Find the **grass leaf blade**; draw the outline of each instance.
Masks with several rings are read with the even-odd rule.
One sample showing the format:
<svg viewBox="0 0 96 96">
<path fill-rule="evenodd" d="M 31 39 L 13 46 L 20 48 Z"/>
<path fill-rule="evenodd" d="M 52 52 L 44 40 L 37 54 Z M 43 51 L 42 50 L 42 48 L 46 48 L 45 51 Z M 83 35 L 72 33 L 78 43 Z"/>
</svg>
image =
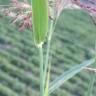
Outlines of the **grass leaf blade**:
<svg viewBox="0 0 96 96">
<path fill-rule="evenodd" d="M 32 15 L 33 29 L 33 33 L 35 44 L 40 45 L 44 42 L 46 36 L 48 31 L 48 0 L 32 0 Z"/>
<path fill-rule="evenodd" d="M 49 89 L 49 94 L 53 92 L 55 90 L 59 88 L 63 83 L 71 78 L 78 73 L 83 69 L 88 66 L 94 63 L 95 62 L 95 58 L 92 59 L 88 60 L 87 60 L 80 64 L 75 66 L 71 69 L 65 72 L 55 80 L 50 84 Z"/>
</svg>

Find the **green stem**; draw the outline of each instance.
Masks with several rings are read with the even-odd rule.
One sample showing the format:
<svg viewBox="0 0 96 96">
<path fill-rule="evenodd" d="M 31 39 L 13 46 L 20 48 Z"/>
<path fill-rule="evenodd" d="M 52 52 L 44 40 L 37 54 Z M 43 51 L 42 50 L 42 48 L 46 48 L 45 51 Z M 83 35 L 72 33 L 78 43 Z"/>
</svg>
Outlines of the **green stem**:
<svg viewBox="0 0 96 96">
<path fill-rule="evenodd" d="M 40 61 L 40 96 L 44 96 L 44 78 L 43 80 L 44 76 L 43 78 L 44 75 L 43 70 L 44 72 L 43 67 L 43 53 L 42 44 L 39 48 Z"/>
<path fill-rule="evenodd" d="M 49 30 L 50 33 L 49 34 L 47 46 L 47 51 L 46 55 L 45 60 L 44 73 L 44 84 L 45 86 L 46 77 L 48 65 L 49 57 L 50 50 L 51 40 L 52 35 L 53 31 L 52 29 L 53 27 L 53 20 L 51 21 L 50 32 Z"/>
<path fill-rule="evenodd" d="M 51 20 L 51 23 L 49 33 L 47 47 L 47 51 L 45 60 L 44 69 L 44 86 L 45 84 L 47 71 L 49 60 L 50 47 L 51 43 L 52 36 L 54 32 L 56 26 L 59 16 L 57 16 L 54 23 L 54 20 Z M 60 14 L 59 13 L 59 15 L 60 15 Z"/>
<path fill-rule="evenodd" d="M 58 18 L 56 18 L 55 24 L 53 19 L 52 21 L 51 19 L 51 23 L 49 33 L 47 46 L 47 51 L 45 61 L 45 62 L 44 66 L 45 64 L 44 69 L 44 84 L 45 86 L 46 77 L 48 65 L 49 61 L 48 63 L 49 59 L 50 47 L 51 43 L 52 35 L 55 29 L 57 22 Z"/>
</svg>

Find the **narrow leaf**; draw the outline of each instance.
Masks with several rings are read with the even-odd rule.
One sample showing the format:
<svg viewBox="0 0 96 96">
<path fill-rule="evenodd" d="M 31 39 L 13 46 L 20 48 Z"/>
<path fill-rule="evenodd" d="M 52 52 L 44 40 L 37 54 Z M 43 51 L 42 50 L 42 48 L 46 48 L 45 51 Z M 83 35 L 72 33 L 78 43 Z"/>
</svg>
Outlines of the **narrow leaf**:
<svg viewBox="0 0 96 96">
<path fill-rule="evenodd" d="M 65 72 L 55 80 L 50 84 L 49 89 L 49 94 L 53 92 L 55 90 L 59 88 L 63 83 L 71 78 L 78 73 L 83 69 L 88 66 L 94 63 L 95 62 L 95 58 L 92 59 L 88 60 L 87 60 L 80 64 L 75 66 L 71 69 Z"/>
<path fill-rule="evenodd" d="M 34 40 L 36 45 L 41 45 L 44 41 L 48 31 L 48 0 L 32 0 L 32 15 L 33 29 L 33 34 Z"/>
</svg>

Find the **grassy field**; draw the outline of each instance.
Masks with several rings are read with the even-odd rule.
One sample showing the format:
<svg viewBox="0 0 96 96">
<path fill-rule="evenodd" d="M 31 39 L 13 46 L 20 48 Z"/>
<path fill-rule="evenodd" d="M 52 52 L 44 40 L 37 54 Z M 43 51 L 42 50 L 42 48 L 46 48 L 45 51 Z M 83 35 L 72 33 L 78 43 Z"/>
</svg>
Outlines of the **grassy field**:
<svg viewBox="0 0 96 96">
<path fill-rule="evenodd" d="M 23 32 L 19 32 L 18 28 L 15 26 L 10 24 L 10 20 L 8 20 L 8 18 L 3 17 L 2 19 L 0 16 L 0 96 L 38 96 L 39 92 L 39 66 L 38 55 L 38 51 L 34 46 L 32 38 L 32 31 L 27 29 Z M 51 53 L 50 53 L 52 56 L 51 81 L 56 78 L 65 71 L 69 69 L 73 66 L 82 62 L 87 59 L 90 59 L 93 55 L 93 50 L 95 46 L 96 31 L 96 27 L 92 22 L 90 18 L 87 13 L 80 11 L 74 10 L 68 11 L 70 10 L 66 10 L 64 11 L 63 11 L 58 21 L 55 31 L 53 35 L 51 46 Z M 85 96 L 86 92 L 87 92 L 88 86 L 90 79 L 90 73 L 84 70 L 71 79 L 63 84 L 60 89 L 56 90 L 51 96 Z M 93 96 L 96 96 L 96 81 L 95 83 L 93 92 Z M 0 0 L 0 4 L 3 1 L 5 0 Z M 44 45 L 45 49 L 46 49 L 46 44 Z M 95 63 L 94 66 L 96 66 Z"/>
</svg>

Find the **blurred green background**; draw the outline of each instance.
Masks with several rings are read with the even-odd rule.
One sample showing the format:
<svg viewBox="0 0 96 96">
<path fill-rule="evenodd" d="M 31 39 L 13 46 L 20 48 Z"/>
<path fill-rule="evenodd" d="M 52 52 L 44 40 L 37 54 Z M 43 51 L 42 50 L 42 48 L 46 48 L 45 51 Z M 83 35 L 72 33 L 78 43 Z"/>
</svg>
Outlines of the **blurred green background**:
<svg viewBox="0 0 96 96">
<path fill-rule="evenodd" d="M 39 66 L 38 55 L 38 51 L 35 47 L 32 40 L 32 31 L 27 29 L 23 32 L 19 32 L 18 27 L 15 26 L 10 24 L 10 20 L 8 18 L 4 17 L 0 14 L 0 96 L 39 96 Z M 52 63 L 51 74 L 51 81 L 58 77 L 61 74 L 65 71 L 69 69 L 73 66 L 77 64 L 79 64 L 85 60 L 89 59 L 93 56 L 94 52 L 93 49 L 95 48 L 96 32 L 96 27 L 91 20 L 89 15 L 85 12 L 84 11 L 70 10 L 64 10 L 61 15 L 56 26 L 55 32 L 54 32 L 51 45 L 51 50 L 50 54 L 52 55 L 52 60 L 51 58 Z M 59 89 L 54 92 L 51 96 L 85 96 L 85 95 L 87 91 L 91 76 L 90 72 L 84 70 L 78 74 L 74 77 L 63 84 Z M 0 0 L 0 5 L 3 4 L 8 4 L 8 0 Z M 96 82 L 95 82 L 94 86 L 93 95 L 91 96 L 96 96 Z M 46 43 L 44 46 L 46 50 Z M 44 53 L 46 53 L 45 50 Z"/>
</svg>

